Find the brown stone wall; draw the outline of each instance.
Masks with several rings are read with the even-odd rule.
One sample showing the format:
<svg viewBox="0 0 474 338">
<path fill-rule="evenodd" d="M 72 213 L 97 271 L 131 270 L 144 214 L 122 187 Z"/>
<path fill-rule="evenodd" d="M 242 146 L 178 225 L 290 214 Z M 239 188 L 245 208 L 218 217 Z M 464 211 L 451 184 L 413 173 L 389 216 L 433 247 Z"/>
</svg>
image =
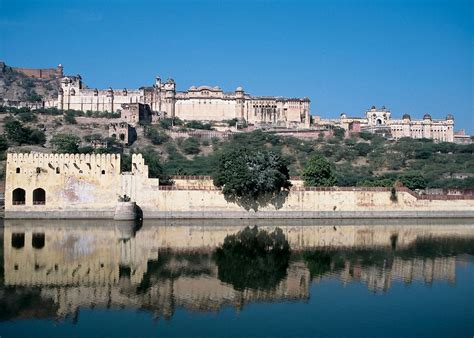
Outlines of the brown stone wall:
<svg viewBox="0 0 474 338">
<path fill-rule="evenodd" d="M 21 73 L 26 76 L 41 79 L 47 79 L 54 78 L 60 76 L 62 75 L 60 74 L 59 74 L 58 70 L 54 68 L 46 69 L 35 69 L 21 68 L 17 68 L 13 67 L 12 69 L 17 72 Z"/>
</svg>

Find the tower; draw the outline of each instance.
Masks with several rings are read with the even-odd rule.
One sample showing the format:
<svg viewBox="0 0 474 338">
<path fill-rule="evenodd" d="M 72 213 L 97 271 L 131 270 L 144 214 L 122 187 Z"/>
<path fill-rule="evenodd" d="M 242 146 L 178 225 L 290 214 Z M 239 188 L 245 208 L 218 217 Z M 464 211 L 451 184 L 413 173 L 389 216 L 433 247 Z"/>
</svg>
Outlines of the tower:
<svg viewBox="0 0 474 338">
<path fill-rule="evenodd" d="M 235 91 L 236 103 L 236 108 L 235 117 L 239 120 L 243 120 L 245 119 L 244 112 L 244 105 L 245 99 L 244 92 L 243 88 L 241 86 L 237 87 Z"/>
</svg>

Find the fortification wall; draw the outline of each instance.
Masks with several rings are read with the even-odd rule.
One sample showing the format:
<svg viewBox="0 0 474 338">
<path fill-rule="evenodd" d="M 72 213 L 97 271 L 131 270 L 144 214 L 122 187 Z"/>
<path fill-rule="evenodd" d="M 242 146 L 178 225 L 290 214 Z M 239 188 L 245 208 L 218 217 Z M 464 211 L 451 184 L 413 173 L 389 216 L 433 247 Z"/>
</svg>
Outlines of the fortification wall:
<svg viewBox="0 0 474 338">
<path fill-rule="evenodd" d="M 258 211 L 251 210 L 250 207 L 227 201 L 219 188 L 213 187 L 210 177 L 175 177 L 175 186 L 159 186 L 159 179 L 148 178 L 148 168 L 141 154 L 132 154 L 131 173 L 120 173 L 120 155 L 24 154 L 8 154 L 7 158 L 5 202 L 5 218 L 112 218 L 120 196 L 126 195 L 142 209 L 144 218 L 343 218 L 438 217 L 474 217 L 474 196 L 420 196 L 405 188 L 398 189 L 396 201 L 392 201 L 390 189 L 386 188 L 304 188 L 301 180 L 293 177 L 291 191 L 270 203 L 259 205 Z"/>
<path fill-rule="evenodd" d="M 103 214 L 112 217 L 120 190 L 120 155 L 60 154 L 11 154 L 7 154 L 5 205 L 6 215 L 8 212 L 17 213 L 44 213 L 50 217 L 62 217 L 72 212 L 71 216 L 80 217 L 82 212 L 88 212 L 98 215 Z"/>
<path fill-rule="evenodd" d="M 213 188 L 190 188 L 185 189 L 170 187 L 160 187 L 159 194 L 148 189 L 141 192 L 147 198 L 138 198 L 137 203 L 143 209 L 144 217 L 159 218 L 326 218 L 403 217 L 474 217 L 474 199 L 431 200 L 418 198 L 407 191 L 399 191 L 396 202 L 391 202 L 389 189 L 337 189 L 315 190 L 300 188 L 293 189 L 279 206 L 269 204 L 256 212 L 252 210 L 246 211 L 243 207 L 231 202 L 227 202 L 219 189 Z"/>
<path fill-rule="evenodd" d="M 12 67 L 13 70 L 20 73 L 24 74 L 26 76 L 41 79 L 47 79 L 54 78 L 62 76 L 62 74 L 58 71 L 59 70 L 54 68 L 44 69 L 36 69 L 22 68 Z"/>
</svg>

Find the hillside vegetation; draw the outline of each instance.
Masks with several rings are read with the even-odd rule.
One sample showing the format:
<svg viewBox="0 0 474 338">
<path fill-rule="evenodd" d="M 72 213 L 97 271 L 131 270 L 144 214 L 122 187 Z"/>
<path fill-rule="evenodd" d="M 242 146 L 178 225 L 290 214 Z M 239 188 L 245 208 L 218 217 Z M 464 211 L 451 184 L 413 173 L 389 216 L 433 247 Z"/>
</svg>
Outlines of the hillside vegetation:
<svg viewBox="0 0 474 338">
<path fill-rule="evenodd" d="M 28 77 L 21 73 L 14 71 L 11 67 L 4 65 L 3 67 L 0 63 L 0 98 L 7 99 L 13 101 L 34 102 L 38 102 L 44 99 L 57 96 L 59 85 L 59 80 L 55 78 L 45 79 L 39 79 Z"/>
<path fill-rule="evenodd" d="M 17 109 L 3 108 L 0 112 L 0 126 L 3 130 L 4 136 L 0 137 L 0 154 L 4 160 L 6 151 L 78 152 L 85 153 L 123 152 L 123 170 L 130 170 L 130 153 L 141 152 L 150 168 L 151 176 L 161 178 L 163 184 L 170 183 L 168 177 L 172 175 L 212 175 L 218 167 L 219 158 L 228 151 L 238 148 L 246 148 L 255 151 L 271 151 L 283 158 L 288 167 L 291 176 L 301 176 L 309 158 L 315 155 L 321 155 L 329 161 L 334 173 L 336 186 L 392 186 L 397 179 L 410 188 L 415 189 L 434 187 L 474 188 L 474 177 L 456 178 L 452 174 L 474 174 L 474 145 L 459 145 L 452 143 L 437 143 L 427 139 L 402 139 L 398 141 L 389 141 L 378 135 L 367 133 L 359 133 L 345 139 L 343 132 L 337 131 L 333 137 L 304 140 L 262 131 L 244 132 L 235 134 L 225 141 L 217 138 L 201 139 L 196 137 L 171 139 L 166 132 L 173 128 L 183 131 L 195 128 L 209 129 L 207 125 L 193 122 L 174 121 L 176 126 L 172 128 L 169 120 L 162 120 L 159 124 L 140 126 L 137 131 L 139 140 L 123 150 L 121 145 L 108 137 L 107 125 L 110 120 L 96 114 L 70 111 L 64 113 L 54 109 L 33 111 L 26 109 Z M 106 149 L 94 149 L 91 145 L 93 141 L 106 141 L 110 146 Z"/>
</svg>

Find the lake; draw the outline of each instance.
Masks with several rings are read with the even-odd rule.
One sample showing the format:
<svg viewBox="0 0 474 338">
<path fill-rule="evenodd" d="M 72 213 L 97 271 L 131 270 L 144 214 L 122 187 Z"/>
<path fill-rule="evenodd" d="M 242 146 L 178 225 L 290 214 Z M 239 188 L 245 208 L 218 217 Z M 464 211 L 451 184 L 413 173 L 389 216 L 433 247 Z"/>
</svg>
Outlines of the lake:
<svg viewBox="0 0 474 338">
<path fill-rule="evenodd" d="M 0 337 L 88 337 L 215 336 L 238 337 L 259 336 L 408 337 L 472 337 L 474 333 L 474 219 L 408 220 L 177 220 L 169 221 L 147 220 L 139 224 L 126 222 L 79 220 L 4 220 L 0 243 Z M 238 255 L 223 256 L 215 253 L 226 237 L 239 233 L 247 225 L 271 232 L 280 227 L 292 250 L 286 255 L 244 258 Z"/>
</svg>

